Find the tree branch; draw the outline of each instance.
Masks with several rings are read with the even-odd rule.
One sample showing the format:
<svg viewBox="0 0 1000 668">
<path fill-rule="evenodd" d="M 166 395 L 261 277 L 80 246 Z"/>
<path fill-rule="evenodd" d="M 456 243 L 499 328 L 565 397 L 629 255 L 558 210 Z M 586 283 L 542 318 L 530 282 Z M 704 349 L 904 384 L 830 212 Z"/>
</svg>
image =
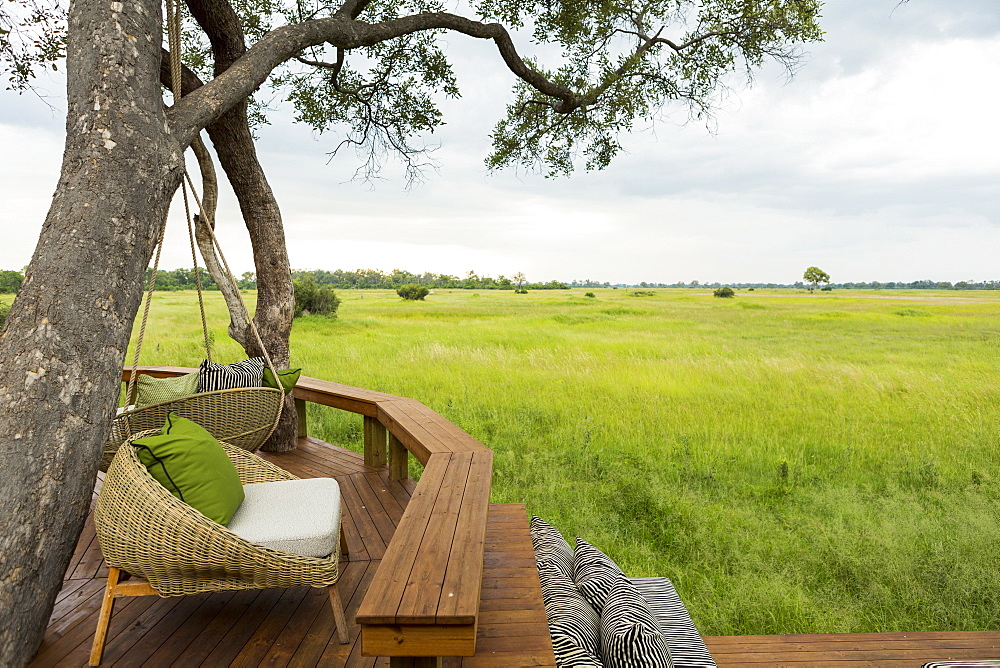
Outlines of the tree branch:
<svg viewBox="0 0 1000 668">
<path fill-rule="evenodd" d="M 568 113 L 589 101 L 564 86 L 553 82 L 531 67 L 520 57 L 506 29 L 498 23 L 486 24 L 448 13 L 438 12 L 418 14 L 374 24 L 349 19 L 340 14 L 275 29 L 265 35 L 227 70 L 212 81 L 183 98 L 167 112 L 175 132 L 185 146 L 197 131 L 218 118 L 234 104 L 248 96 L 265 81 L 270 72 L 284 61 L 294 57 L 307 47 L 328 43 L 344 50 L 373 45 L 405 35 L 428 30 L 449 30 L 480 39 L 494 40 L 504 61 L 512 72 L 540 92 L 557 100 L 551 107 L 559 113 Z"/>
</svg>

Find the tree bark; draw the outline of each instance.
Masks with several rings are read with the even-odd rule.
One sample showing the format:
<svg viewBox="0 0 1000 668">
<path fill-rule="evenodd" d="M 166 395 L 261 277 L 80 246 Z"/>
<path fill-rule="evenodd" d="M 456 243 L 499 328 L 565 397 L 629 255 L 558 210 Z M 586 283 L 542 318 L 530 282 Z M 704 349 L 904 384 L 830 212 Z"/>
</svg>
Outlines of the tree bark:
<svg viewBox="0 0 1000 668">
<path fill-rule="evenodd" d="M 36 651 L 88 509 L 101 451 L 117 401 L 125 352 L 142 293 L 142 278 L 181 175 L 182 150 L 166 125 L 158 76 L 161 15 L 159 3 L 148 0 L 109 3 L 75 2 L 70 7 L 67 52 L 68 102 L 67 135 L 59 184 L 23 285 L 12 308 L 0 345 L 0 403 L 4 408 L 0 424 L 0 634 L 0 665 L 24 665 Z"/>
<path fill-rule="evenodd" d="M 257 156 L 247 117 L 248 102 L 245 97 L 206 129 L 235 193 L 252 243 L 258 289 L 254 323 L 273 364 L 279 369 L 288 367 L 290 360 L 289 340 L 294 312 L 294 293 L 280 209 Z M 190 0 L 188 4 L 192 14 L 210 38 L 215 58 L 215 75 L 219 76 L 246 52 L 245 37 L 238 17 L 227 0 Z M 297 420 L 293 399 L 287 397 L 277 429 L 263 447 L 264 451 L 279 452 L 295 449 Z M 258 355 L 262 352 L 255 338 L 247 331 L 240 342 L 250 356 Z"/>
</svg>

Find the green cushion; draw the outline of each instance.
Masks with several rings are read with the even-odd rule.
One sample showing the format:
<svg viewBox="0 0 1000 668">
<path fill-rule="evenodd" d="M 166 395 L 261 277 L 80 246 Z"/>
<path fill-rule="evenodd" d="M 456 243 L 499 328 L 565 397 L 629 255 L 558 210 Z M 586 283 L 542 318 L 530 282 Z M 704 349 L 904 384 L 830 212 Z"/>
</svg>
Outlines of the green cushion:
<svg viewBox="0 0 1000 668">
<path fill-rule="evenodd" d="M 218 441 L 201 426 L 174 413 L 170 413 L 160 435 L 145 437 L 133 441 L 139 458 L 151 475 L 176 497 L 214 521 L 226 525 L 244 499 L 243 488 L 236 469 Z"/>
<path fill-rule="evenodd" d="M 301 374 L 301 368 L 277 370 L 278 382 L 275 381 L 273 372 L 268 368 L 264 368 L 262 386 L 283 389 L 285 394 L 289 394 L 293 389 Z"/>
<path fill-rule="evenodd" d="M 136 405 L 146 405 L 163 402 L 197 393 L 199 377 L 198 371 L 183 376 L 172 378 L 157 378 L 144 374 L 138 376 L 136 384 L 137 390 Z"/>
</svg>

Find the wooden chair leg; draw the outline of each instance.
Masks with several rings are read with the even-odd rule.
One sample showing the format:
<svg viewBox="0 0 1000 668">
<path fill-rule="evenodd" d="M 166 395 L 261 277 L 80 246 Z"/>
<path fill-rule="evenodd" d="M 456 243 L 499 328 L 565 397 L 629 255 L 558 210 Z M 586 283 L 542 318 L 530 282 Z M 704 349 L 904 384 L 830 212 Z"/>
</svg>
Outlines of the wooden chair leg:
<svg viewBox="0 0 1000 668">
<path fill-rule="evenodd" d="M 107 632 L 115 601 L 115 590 L 120 577 L 120 569 L 113 567 L 109 567 L 109 572 L 101 609 L 99 614 L 97 627 L 94 638 L 89 662 L 89 666 L 98 666 L 101 662 L 106 642 Z"/>
<path fill-rule="evenodd" d="M 349 552 L 348 545 L 346 538 L 346 535 L 344 530 L 343 523 L 341 523 L 340 530 L 340 548 L 342 555 L 348 556 Z"/>
<path fill-rule="evenodd" d="M 350 642 L 343 604 L 336 584 L 327 587 L 339 639 L 341 644 L 346 644 Z"/>
</svg>

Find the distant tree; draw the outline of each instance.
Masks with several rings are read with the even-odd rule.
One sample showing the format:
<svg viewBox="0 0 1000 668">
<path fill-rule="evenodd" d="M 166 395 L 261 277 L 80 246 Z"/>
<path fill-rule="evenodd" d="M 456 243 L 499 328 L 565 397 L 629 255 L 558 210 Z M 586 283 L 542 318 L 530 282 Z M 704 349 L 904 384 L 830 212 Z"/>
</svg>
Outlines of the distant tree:
<svg viewBox="0 0 1000 668">
<path fill-rule="evenodd" d="M 336 317 L 341 300 L 337 297 L 331 285 L 319 285 L 313 276 L 309 275 L 293 281 L 295 301 L 294 318 L 311 315 L 324 315 L 330 317 Z"/>
<path fill-rule="evenodd" d="M 713 295 L 717 298 L 734 298 L 735 294 L 732 288 L 727 286 L 723 286 L 725 287 L 720 287 L 714 290 Z"/>
<path fill-rule="evenodd" d="M 515 287 L 514 293 L 519 294 L 526 294 L 527 292 L 525 287 L 527 280 L 525 276 L 522 272 L 518 272 L 510 279 Z"/>
<path fill-rule="evenodd" d="M 257 286 L 255 272 L 246 271 L 241 275 L 241 279 L 238 283 L 240 289 L 255 289 Z"/>
<path fill-rule="evenodd" d="M 0 293 L 17 293 L 24 280 L 24 276 L 20 272 L 9 270 L 0 270 Z"/>
<path fill-rule="evenodd" d="M 400 287 L 396 291 L 399 296 L 406 300 L 423 300 L 429 294 L 430 290 L 425 286 L 411 283 Z"/>
<path fill-rule="evenodd" d="M 830 275 L 815 266 L 811 266 L 803 273 L 803 279 L 811 284 L 809 291 L 813 292 L 819 283 L 830 283 Z"/>
</svg>

